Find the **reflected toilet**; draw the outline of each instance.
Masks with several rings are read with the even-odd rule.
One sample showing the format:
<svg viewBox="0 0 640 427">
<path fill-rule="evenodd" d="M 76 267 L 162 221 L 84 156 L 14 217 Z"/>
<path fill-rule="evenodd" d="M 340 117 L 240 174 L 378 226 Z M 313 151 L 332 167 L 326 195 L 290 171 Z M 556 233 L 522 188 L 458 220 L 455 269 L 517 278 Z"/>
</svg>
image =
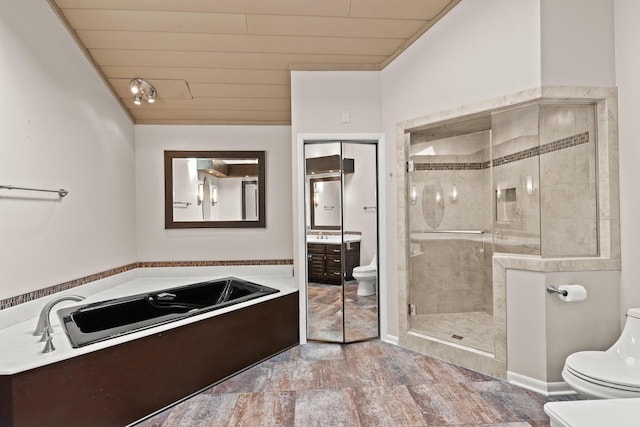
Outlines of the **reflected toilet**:
<svg viewBox="0 0 640 427">
<path fill-rule="evenodd" d="M 563 379 L 579 394 L 591 399 L 606 399 L 640 397 L 640 308 L 628 309 L 626 322 L 621 335 L 614 345 L 606 351 L 583 351 L 571 354 L 567 357 L 562 374 Z"/>
<path fill-rule="evenodd" d="M 370 264 L 353 268 L 353 277 L 358 281 L 357 296 L 370 296 L 376 294 L 377 266 L 377 257 L 375 254 Z"/>
</svg>

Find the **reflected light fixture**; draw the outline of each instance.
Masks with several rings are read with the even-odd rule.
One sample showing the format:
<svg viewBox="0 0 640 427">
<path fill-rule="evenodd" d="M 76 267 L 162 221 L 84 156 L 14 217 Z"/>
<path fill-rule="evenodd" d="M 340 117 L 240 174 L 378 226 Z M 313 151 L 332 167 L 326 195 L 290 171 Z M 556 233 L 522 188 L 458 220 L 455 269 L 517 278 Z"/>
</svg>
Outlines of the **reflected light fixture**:
<svg viewBox="0 0 640 427">
<path fill-rule="evenodd" d="M 200 205 L 202 204 L 204 195 L 204 187 L 203 183 L 199 183 L 197 189 L 197 204 Z"/>
<path fill-rule="evenodd" d="M 150 103 L 154 103 L 157 95 L 157 91 L 153 85 L 147 81 L 141 78 L 135 78 L 130 81 L 129 85 L 131 93 L 135 96 L 133 101 L 135 105 L 141 105 L 143 99 Z"/>
<path fill-rule="evenodd" d="M 532 195 L 534 191 L 533 179 L 532 176 L 527 176 L 526 179 L 526 191 L 528 195 Z"/>
<path fill-rule="evenodd" d="M 213 206 L 218 203 L 218 191 L 217 187 L 213 187 L 212 189 L 211 196 L 211 202 L 212 206 Z"/>
<path fill-rule="evenodd" d="M 415 205 L 417 201 L 417 192 L 416 185 L 412 185 L 411 187 L 410 196 L 410 203 L 413 205 Z"/>
<path fill-rule="evenodd" d="M 442 193 L 439 191 L 437 191 L 435 195 L 435 199 L 436 203 L 440 203 L 442 200 Z"/>
<path fill-rule="evenodd" d="M 501 189 L 499 185 L 497 185 L 496 188 L 496 196 L 498 200 L 501 200 Z"/>
<path fill-rule="evenodd" d="M 453 184 L 451 192 L 451 197 L 452 201 L 457 201 L 458 197 L 458 193 L 457 188 L 455 184 Z"/>
<path fill-rule="evenodd" d="M 322 192 L 323 188 L 323 184 L 320 182 L 315 182 L 313 186 L 313 197 L 314 207 L 317 207 L 319 204 L 319 194 Z"/>
</svg>

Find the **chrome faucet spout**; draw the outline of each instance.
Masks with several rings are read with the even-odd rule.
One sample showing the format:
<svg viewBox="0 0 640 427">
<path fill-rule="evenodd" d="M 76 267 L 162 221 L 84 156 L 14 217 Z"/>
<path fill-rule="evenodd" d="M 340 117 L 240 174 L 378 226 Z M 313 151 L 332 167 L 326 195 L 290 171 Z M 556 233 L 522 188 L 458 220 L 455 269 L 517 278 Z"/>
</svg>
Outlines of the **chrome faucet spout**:
<svg viewBox="0 0 640 427">
<path fill-rule="evenodd" d="M 51 300 L 45 304 L 40 314 L 38 322 L 35 330 L 33 334 L 34 336 L 41 335 L 47 330 L 51 334 L 53 331 L 50 322 L 49 316 L 53 306 L 60 302 L 67 300 L 76 301 L 81 301 L 85 299 L 84 297 L 75 295 L 65 295 Z"/>
</svg>

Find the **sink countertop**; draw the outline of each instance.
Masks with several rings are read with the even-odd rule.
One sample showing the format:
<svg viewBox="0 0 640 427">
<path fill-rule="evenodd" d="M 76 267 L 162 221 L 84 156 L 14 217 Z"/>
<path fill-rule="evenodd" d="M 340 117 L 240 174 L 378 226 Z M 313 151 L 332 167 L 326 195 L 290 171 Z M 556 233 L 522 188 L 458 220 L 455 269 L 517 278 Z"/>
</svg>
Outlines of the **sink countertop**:
<svg viewBox="0 0 640 427">
<path fill-rule="evenodd" d="M 326 235 L 321 239 L 316 235 L 307 235 L 307 243 L 311 243 L 316 244 L 316 243 L 323 244 L 340 244 L 342 240 L 343 243 L 351 242 L 361 242 L 361 235 L 351 234 L 345 234 L 343 240 L 340 235 Z"/>
</svg>

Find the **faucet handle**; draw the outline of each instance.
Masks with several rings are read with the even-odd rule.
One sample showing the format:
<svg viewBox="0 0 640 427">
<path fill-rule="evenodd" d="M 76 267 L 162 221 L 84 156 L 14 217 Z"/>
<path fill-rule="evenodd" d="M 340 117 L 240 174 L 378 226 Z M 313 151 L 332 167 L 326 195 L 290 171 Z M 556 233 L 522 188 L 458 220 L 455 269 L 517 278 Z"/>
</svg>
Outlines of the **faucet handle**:
<svg viewBox="0 0 640 427">
<path fill-rule="evenodd" d="M 39 342 L 45 342 L 51 339 L 52 339 L 51 334 L 52 333 L 48 330 L 50 329 L 45 329 Z"/>
<path fill-rule="evenodd" d="M 55 348 L 53 344 L 53 338 L 47 331 L 43 336 L 44 338 L 45 334 L 47 337 L 44 349 L 43 348 L 42 353 L 47 353 L 51 352 L 55 350 Z"/>
</svg>

